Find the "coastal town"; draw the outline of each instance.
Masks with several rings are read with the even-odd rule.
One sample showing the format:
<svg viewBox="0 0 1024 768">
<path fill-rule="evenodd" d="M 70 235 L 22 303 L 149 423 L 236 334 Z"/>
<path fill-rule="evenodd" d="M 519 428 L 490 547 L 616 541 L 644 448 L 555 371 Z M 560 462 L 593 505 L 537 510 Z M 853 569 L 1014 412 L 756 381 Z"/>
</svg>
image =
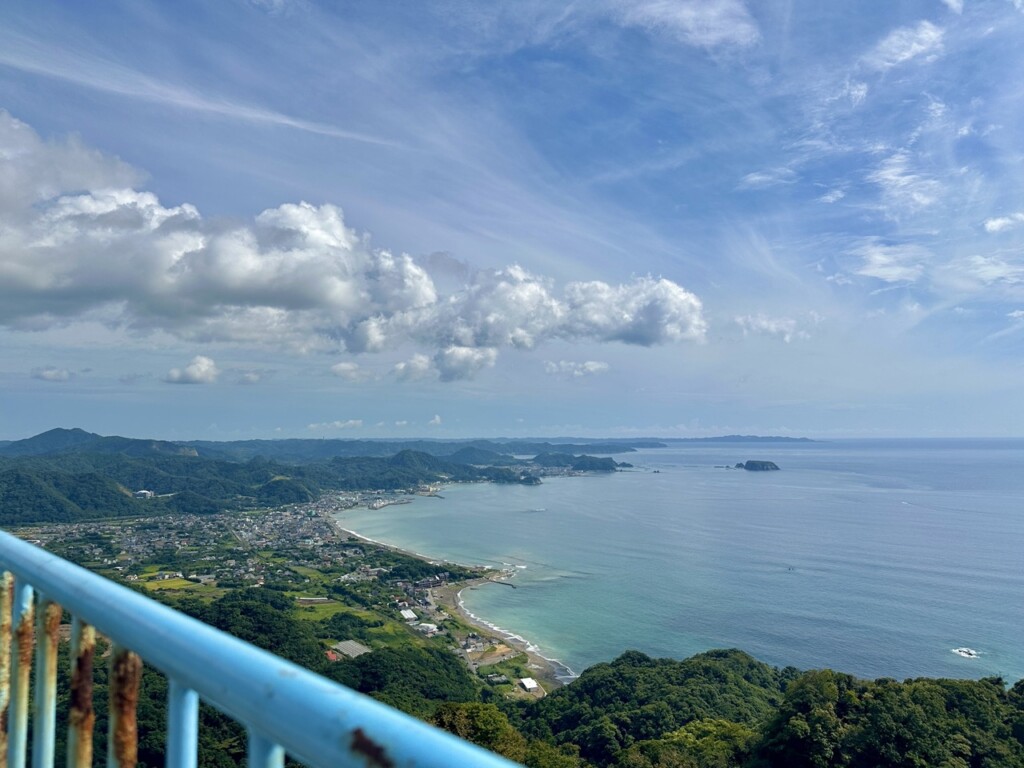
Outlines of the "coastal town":
<svg viewBox="0 0 1024 768">
<path fill-rule="evenodd" d="M 360 656 L 378 647 L 406 642 L 433 644 L 449 649 L 497 693 L 512 697 L 536 697 L 561 684 L 556 670 L 544 659 L 526 651 L 525 646 L 477 622 L 462 609 L 458 593 L 465 587 L 507 582 L 512 573 L 431 561 L 364 539 L 340 527 L 334 516 L 359 505 L 373 510 L 412 500 L 408 494 L 328 494 L 314 502 L 246 512 L 208 515 L 179 515 L 30 526 L 20 529 L 18 535 L 112 579 L 171 602 L 182 597 L 212 600 L 235 588 L 264 588 L 291 594 L 299 617 L 319 620 L 349 612 L 380 623 L 379 635 L 323 638 L 323 653 L 331 662 Z M 420 494 L 437 494 L 437 487 L 417 488 Z"/>
</svg>

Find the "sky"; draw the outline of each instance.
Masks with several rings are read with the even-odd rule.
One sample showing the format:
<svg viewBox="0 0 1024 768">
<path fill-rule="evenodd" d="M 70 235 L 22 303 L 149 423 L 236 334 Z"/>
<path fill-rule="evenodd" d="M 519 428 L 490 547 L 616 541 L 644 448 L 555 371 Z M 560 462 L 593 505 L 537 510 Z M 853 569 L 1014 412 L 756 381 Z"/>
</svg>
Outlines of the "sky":
<svg viewBox="0 0 1024 768">
<path fill-rule="evenodd" d="M 591 0 L 587 2 L 323 2 L 292 0 L 66 3 L 10 0 L 0 22 L 0 440 L 20 439 L 57 426 L 138 437 L 220 440 L 275 437 L 700 436 L 741 433 L 818 437 L 1024 436 L 1024 0 L 914 0 L 877 3 L 716 0 Z"/>
</svg>

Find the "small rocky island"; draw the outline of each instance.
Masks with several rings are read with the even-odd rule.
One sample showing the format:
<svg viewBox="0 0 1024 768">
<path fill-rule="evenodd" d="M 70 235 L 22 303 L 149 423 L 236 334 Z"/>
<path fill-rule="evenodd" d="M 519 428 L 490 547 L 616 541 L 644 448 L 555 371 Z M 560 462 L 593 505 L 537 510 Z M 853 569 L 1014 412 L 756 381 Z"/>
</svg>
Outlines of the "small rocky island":
<svg viewBox="0 0 1024 768">
<path fill-rule="evenodd" d="M 749 460 L 744 463 L 739 463 L 735 464 L 735 468 L 740 469 L 744 469 L 750 471 L 777 471 L 780 469 L 774 462 L 766 461 Z"/>
</svg>

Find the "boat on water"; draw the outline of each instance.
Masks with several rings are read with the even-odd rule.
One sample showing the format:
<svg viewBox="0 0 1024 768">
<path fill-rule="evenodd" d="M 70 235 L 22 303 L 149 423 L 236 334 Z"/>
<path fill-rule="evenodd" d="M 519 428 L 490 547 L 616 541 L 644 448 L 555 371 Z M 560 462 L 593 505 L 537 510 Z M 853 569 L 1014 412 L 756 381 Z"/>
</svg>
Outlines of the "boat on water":
<svg viewBox="0 0 1024 768">
<path fill-rule="evenodd" d="M 966 647 L 952 648 L 952 652 L 963 657 L 968 658 L 978 658 L 979 654 L 976 650 Z"/>
</svg>

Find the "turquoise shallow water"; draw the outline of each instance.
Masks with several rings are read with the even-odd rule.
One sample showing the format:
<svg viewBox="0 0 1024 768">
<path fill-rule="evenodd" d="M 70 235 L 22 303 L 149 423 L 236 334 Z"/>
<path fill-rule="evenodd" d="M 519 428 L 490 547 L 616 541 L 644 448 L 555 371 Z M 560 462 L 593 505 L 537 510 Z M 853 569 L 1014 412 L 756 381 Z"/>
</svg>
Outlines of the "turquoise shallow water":
<svg viewBox="0 0 1024 768">
<path fill-rule="evenodd" d="M 762 445 L 691 445 L 622 455 L 638 469 L 604 476 L 550 479 L 535 487 L 471 485 L 447 487 L 443 499 L 422 498 L 408 505 L 343 513 L 341 523 L 360 534 L 434 557 L 469 563 L 517 565 L 516 590 L 494 585 L 463 591 L 466 609 L 497 626 L 520 635 L 576 671 L 633 647 L 653 655 L 681 658 L 715 647 L 739 647 L 770 663 L 808 668 L 827 666 L 862 676 L 1024 677 L 1024 441 L 843 441 L 830 443 Z M 747 459 L 775 460 L 781 472 L 756 473 L 720 468 Z M 965 659 L 950 652 L 961 645 L 977 649 L 978 659 Z"/>
</svg>

